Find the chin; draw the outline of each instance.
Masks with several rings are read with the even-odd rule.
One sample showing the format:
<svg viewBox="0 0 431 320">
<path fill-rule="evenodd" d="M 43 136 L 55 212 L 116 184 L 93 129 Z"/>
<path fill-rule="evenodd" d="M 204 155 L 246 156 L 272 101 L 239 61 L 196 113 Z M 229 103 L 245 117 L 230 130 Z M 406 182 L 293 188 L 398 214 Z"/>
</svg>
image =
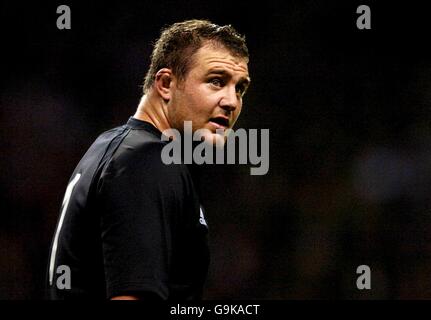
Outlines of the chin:
<svg viewBox="0 0 431 320">
<path fill-rule="evenodd" d="M 221 134 L 215 133 L 213 134 L 212 135 L 212 144 L 218 146 L 223 147 L 226 142 L 227 138 L 227 137 L 224 133 L 223 135 Z"/>
<path fill-rule="evenodd" d="M 200 141 L 204 140 L 206 143 L 214 145 L 222 146 L 225 144 L 227 136 L 226 128 L 222 127 L 216 127 L 212 125 L 208 126 L 205 126 L 195 131 L 194 133 L 196 137 L 196 140 Z"/>
<path fill-rule="evenodd" d="M 226 141 L 226 139 L 227 137 L 223 134 L 218 133 L 214 132 L 208 130 L 202 137 L 204 139 L 205 143 L 211 144 L 217 146 L 223 147 Z"/>
</svg>

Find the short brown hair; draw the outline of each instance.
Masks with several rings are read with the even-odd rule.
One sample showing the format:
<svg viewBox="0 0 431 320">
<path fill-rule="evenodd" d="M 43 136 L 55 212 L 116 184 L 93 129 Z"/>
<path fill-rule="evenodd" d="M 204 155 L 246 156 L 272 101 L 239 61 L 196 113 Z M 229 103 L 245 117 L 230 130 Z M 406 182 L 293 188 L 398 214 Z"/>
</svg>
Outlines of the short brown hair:
<svg viewBox="0 0 431 320">
<path fill-rule="evenodd" d="M 243 57 L 248 59 L 249 55 L 244 36 L 240 35 L 231 25 L 219 26 L 207 20 L 187 20 L 187 21 L 176 23 L 162 30 L 161 36 L 155 43 L 151 57 L 151 65 L 145 77 L 144 86 L 144 93 L 148 92 L 154 82 L 155 76 L 158 71 L 163 68 L 169 68 L 180 79 L 184 79 L 188 71 L 194 54 L 198 49 L 202 47 L 205 41 L 211 41 L 217 44 L 221 44 L 235 56 Z"/>
</svg>

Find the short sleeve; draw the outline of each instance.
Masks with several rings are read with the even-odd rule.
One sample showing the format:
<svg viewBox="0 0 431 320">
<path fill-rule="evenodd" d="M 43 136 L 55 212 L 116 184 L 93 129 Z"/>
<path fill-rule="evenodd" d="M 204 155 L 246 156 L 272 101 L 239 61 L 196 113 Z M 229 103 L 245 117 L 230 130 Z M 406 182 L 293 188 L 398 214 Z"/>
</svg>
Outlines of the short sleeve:
<svg viewBox="0 0 431 320">
<path fill-rule="evenodd" d="M 161 143 L 148 143 L 138 148 L 130 148 L 122 145 L 109 162 L 100 177 L 97 193 L 97 202 L 101 209 L 101 236 L 108 298 L 119 295 L 154 293 L 163 299 L 167 299 L 169 295 L 169 275 L 172 253 L 172 239 L 184 206 L 184 200 L 187 195 L 187 179 L 181 165 L 166 165 L 162 163 L 160 154 L 163 146 Z"/>
</svg>

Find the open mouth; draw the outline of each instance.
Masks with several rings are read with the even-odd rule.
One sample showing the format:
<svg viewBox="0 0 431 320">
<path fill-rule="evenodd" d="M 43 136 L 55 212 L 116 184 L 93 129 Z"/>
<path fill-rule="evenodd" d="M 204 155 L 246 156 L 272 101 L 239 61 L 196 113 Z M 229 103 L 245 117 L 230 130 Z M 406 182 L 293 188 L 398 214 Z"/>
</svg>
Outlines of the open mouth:
<svg viewBox="0 0 431 320">
<path fill-rule="evenodd" d="M 226 118 L 219 116 L 221 117 L 215 117 L 210 119 L 210 121 L 218 125 L 218 126 L 228 128 L 229 126 L 229 120 Z"/>
</svg>

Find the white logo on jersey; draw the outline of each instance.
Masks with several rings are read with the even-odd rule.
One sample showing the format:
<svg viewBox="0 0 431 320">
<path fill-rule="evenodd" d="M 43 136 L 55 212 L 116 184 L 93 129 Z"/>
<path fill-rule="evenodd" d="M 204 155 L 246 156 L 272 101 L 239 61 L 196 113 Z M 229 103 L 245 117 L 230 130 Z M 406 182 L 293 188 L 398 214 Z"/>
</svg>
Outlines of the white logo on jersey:
<svg viewBox="0 0 431 320">
<path fill-rule="evenodd" d="M 199 220 L 200 224 L 204 225 L 204 226 L 208 227 L 203 213 L 202 207 L 200 207 L 200 218 Z"/>
</svg>

